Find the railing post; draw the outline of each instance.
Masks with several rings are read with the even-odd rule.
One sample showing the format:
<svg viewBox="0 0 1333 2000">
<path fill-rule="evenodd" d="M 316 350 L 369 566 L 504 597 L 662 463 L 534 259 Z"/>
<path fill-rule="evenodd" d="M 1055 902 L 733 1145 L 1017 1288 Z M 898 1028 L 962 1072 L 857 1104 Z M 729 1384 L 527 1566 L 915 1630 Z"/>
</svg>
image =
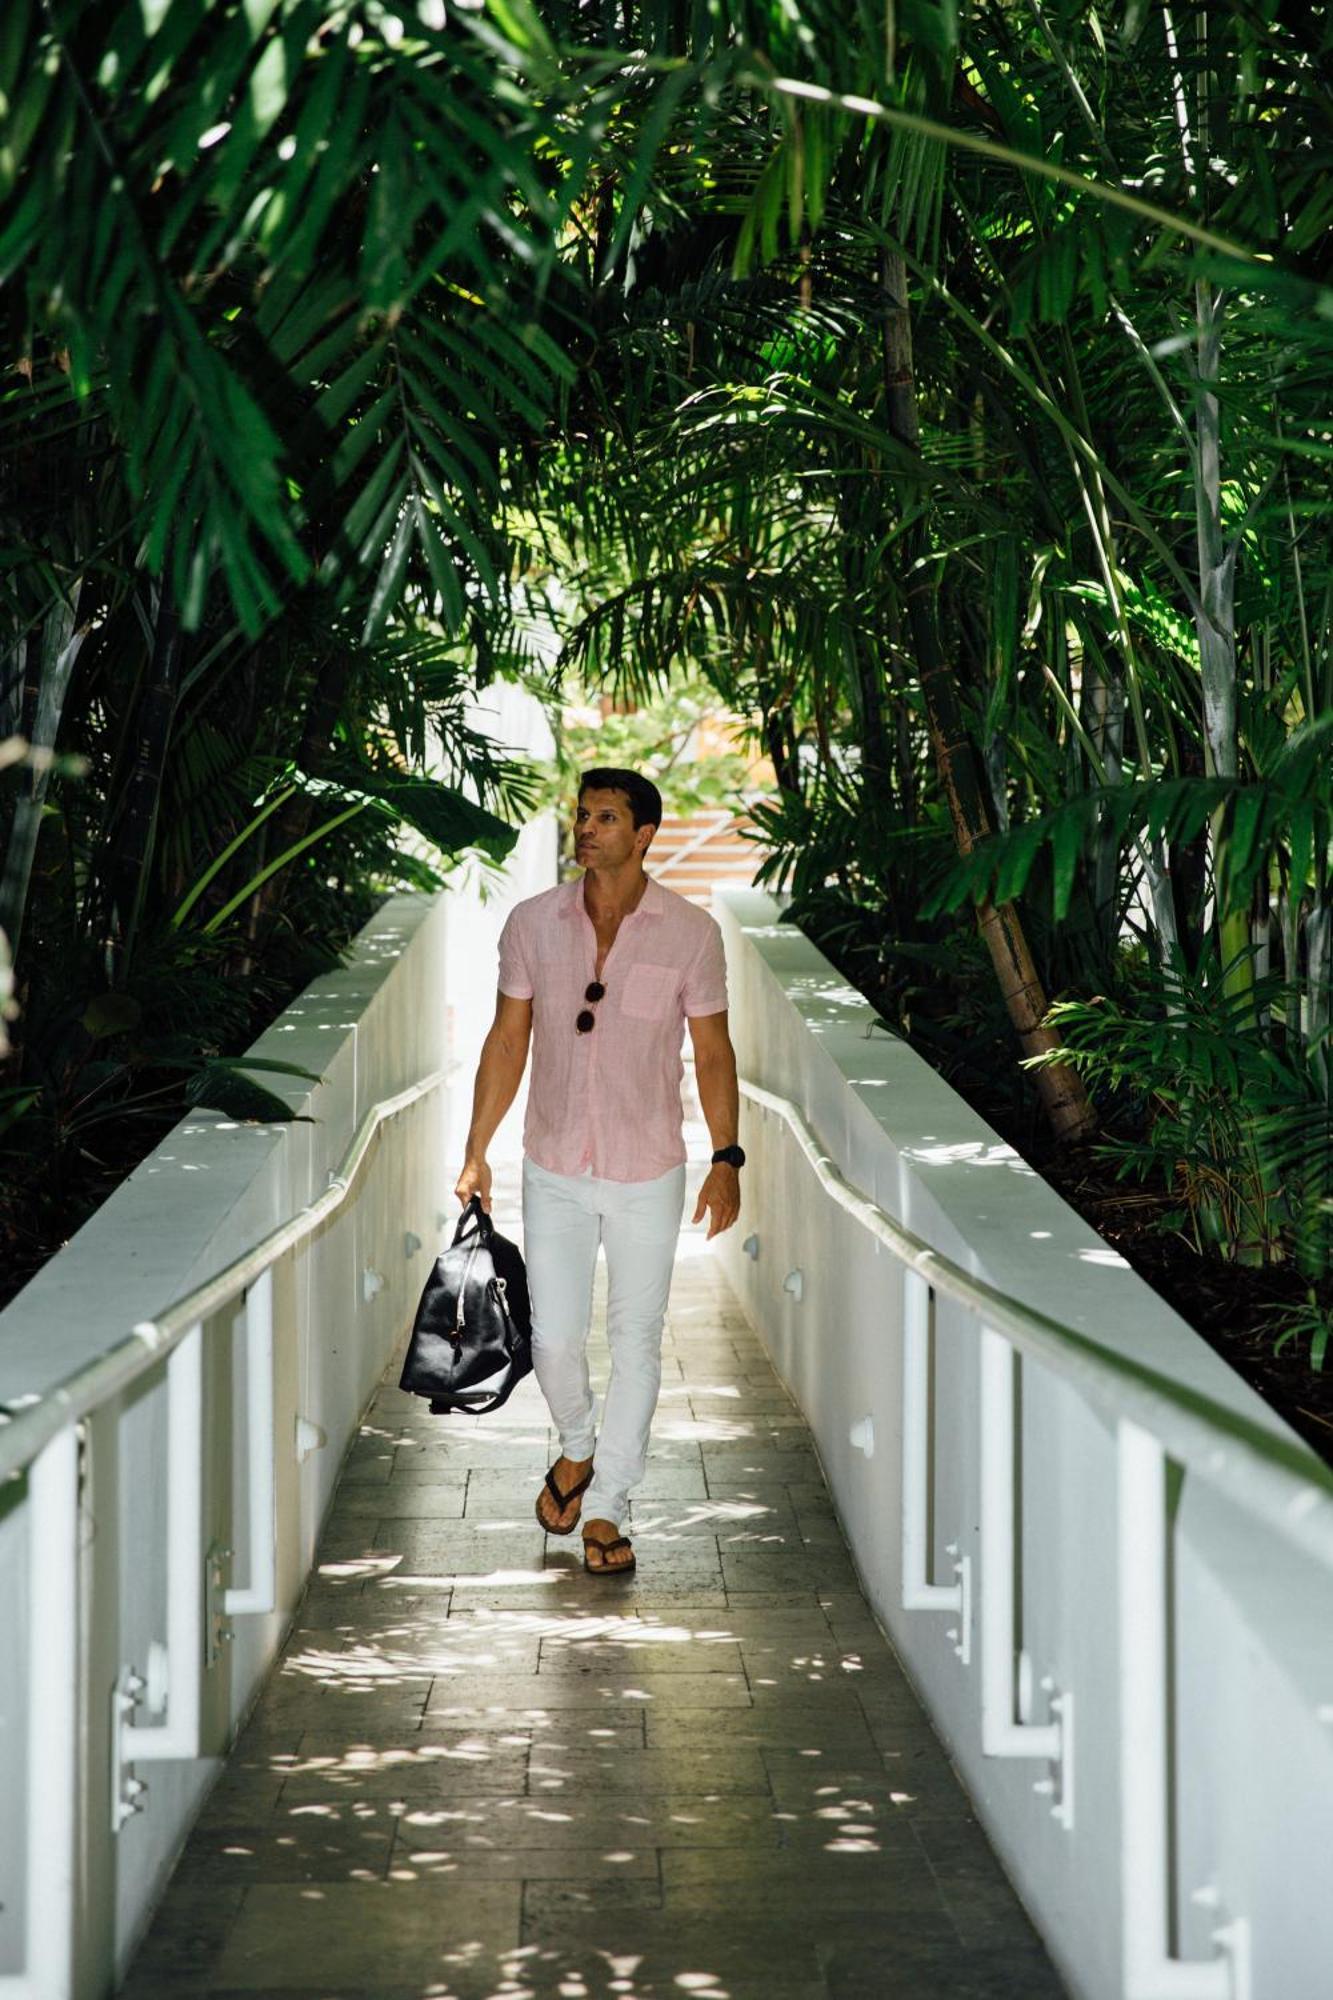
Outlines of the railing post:
<svg viewBox="0 0 1333 2000">
<path fill-rule="evenodd" d="M 226 1615 L 271 1613 L 276 1607 L 277 1553 L 275 1455 L 273 1269 L 271 1265 L 261 1273 L 246 1293 L 246 1453 L 247 1535 L 244 1587 L 227 1589 L 223 1600 Z"/>
<path fill-rule="evenodd" d="M 203 1451 L 202 1326 L 196 1321 L 172 1351 L 167 1361 L 168 1437 L 167 1512 L 167 1626 L 165 1646 L 153 1646 L 144 1676 L 131 1665 L 124 1666 L 112 1696 L 113 1774 L 112 1820 L 117 1830 L 142 1803 L 143 1781 L 127 1776 L 128 1767 L 142 1762 L 197 1758 L 201 1753 L 201 1704 L 204 1649 Z M 165 1721 L 141 1725 L 130 1719 L 142 1699 L 153 1712 L 165 1707 Z"/>
<path fill-rule="evenodd" d="M 929 1350 L 932 1291 L 926 1280 L 908 1269 L 904 1273 L 904 1316 L 902 1362 L 901 1536 L 901 1588 L 903 1609 L 946 1611 L 959 1614 L 955 1650 L 965 1665 L 970 1660 L 970 1560 L 951 1545 L 956 1583 L 938 1584 L 928 1581 L 929 1561 L 930 1405 L 929 1392 Z"/>
<path fill-rule="evenodd" d="M 1052 1794 L 1057 1817 L 1067 1818 L 1072 1768 L 1073 1696 L 1065 1690 L 1050 1703 L 1060 1723 L 1033 1727 L 1024 1720 L 1032 1703 L 1029 1664 L 1015 1652 L 1014 1431 L 1013 1374 L 1016 1356 L 1032 1360 L 1117 1426 L 1118 1583 L 1117 1588 L 1119 1698 L 1113 1714 L 1100 1704 L 1093 1725 L 1117 1733 L 1121 1848 L 1116 1886 L 1097 1884 L 1098 1893 L 1121 1895 L 1122 2000 L 1251 2000 L 1251 1920 L 1235 1916 L 1211 1929 L 1214 1958 L 1183 1961 L 1172 1926 L 1169 1737 L 1166 1456 L 1240 1508 L 1303 1561 L 1326 1570 L 1333 1562 L 1333 1489 L 1312 1453 L 1304 1466 L 1285 1442 L 1241 1421 L 1235 1408 L 1119 1351 L 1115 1341 L 1056 1320 L 954 1262 L 847 1180 L 794 1103 L 740 1076 L 742 1098 L 781 1117 L 827 1196 L 903 1261 L 901 1588 L 903 1608 L 958 1611 L 957 1650 L 963 1650 L 969 1630 L 970 1567 L 951 1543 L 957 1585 L 930 1582 L 930 1302 L 937 1288 L 982 1324 L 981 1520 L 983 1752 L 992 1755 L 1061 1753 L 1060 1783 L 1048 1776 L 1035 1789 Z M 1216 1883 L 1199 1883 L 1181 1896 L 1198 1908 L 1215 1909 L 1221 1900 Z M 853 1429 L 852 1442 L 864 1451 L 873 1447 L 872 1427 L 864 1418 Z"/>
<path fill-rule="evenodd" d="M 1015 1354 L 1011 1343 L 985 1325 L 980 1331 L 980 1577 L 981 1711 L 983 1755 L 1005 1759 L 1036 1758 L 1056 1766 L 1056 1775 L 1038 1782 L 1039 1789 L 1054 1796 L 1051 1812 L 1068 1831 L 1073 1826 L 1072 1695 L 1054 1693 L 1050 1705 L 1056 1719 L 1043 1725 L 1019 1720 L 1020 1696 L 1015 1629 Z M 1025 1685 L 1022 1691 L 1023 1708 L 1031 1697 Z"/>
<path fill-rule="evenodd" d="M 25 1887 L 23 1903 L 24 1970 L 0 1977 L 2 2000 L 67 2000 L 72 1991 L 77 1839 L 79 1712 L 79 1585 L 78 1510 L 79 1440 L 76 1428 L 59 1430 L 33 1462 L 28 1472 L 28 1614 Z"/>
<path fill-rule="evenodd" d="M 1171 1849 L 1169 1840 L 1168 1679 L 1167 1520 L 1164 1451 L 1159 1441 L 1136 1424 L 1122 1419 L 1118 1426 L 1118 1604 L 1119 1622 L 1122 1953 L 1124 2000 L 1250 2000 L 1248 1923 L 1239 1918 L 1211 1933 L 1222 1954 L 1208 1960 L 1186 1961 L 1173 1955 L 1170 1920 Z"/>
</svg>

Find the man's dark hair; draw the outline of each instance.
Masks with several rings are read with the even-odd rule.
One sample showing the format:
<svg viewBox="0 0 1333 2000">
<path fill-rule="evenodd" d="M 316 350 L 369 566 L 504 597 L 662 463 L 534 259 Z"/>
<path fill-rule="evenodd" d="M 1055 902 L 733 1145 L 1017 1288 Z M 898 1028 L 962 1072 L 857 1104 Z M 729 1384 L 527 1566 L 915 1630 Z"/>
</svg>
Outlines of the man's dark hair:
<svg viewBox="0 0 1333 2000">
<path fill-rule="evenodd" d="M 664 814 L 660 791 L 650 779 L 628 769 L 608 767 L 588 770 L 581 774 L 579 790 L 580 800 L 586 790 L 620 790 L 627 795 L 635 831 L 647 823 L 659 828 Z"/>
</svg>

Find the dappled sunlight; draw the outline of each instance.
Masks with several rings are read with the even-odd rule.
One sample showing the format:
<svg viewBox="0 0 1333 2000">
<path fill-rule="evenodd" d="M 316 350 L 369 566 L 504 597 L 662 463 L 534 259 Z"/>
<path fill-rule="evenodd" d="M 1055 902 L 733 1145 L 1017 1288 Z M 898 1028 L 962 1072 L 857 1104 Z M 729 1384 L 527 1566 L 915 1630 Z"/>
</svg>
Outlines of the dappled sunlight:
<svg viewBox="0 0 1333 2000">
<path fill-rule="evenodd" d="M 637 1533 L 660 1535 L 675 1527 L 679 1531 L 716 1528 L 720 1530 L 762 1520 L 776 1515 L 778 1510 L 771 1505 L 739 1496 L 734 1498 L 674 1503 L 640 1503 L 633 1514 Z"/>
<path fill-rule="evenodd" d="M 655 1437 L 668 1442 L 727 1443 L 752 1441 L 764 1427 L 762 1423 L 733 1421 L 718 1417 L 690 1418 L 672 1417 L 655 1429 Z"/>
<path fill-rule="evenodd" d="M 783 982 L 785 990 L 798 1005 L 812 1001 L 864 1011 L 868 1006 L 865 996 L 853 987 L 830 978 L 827 973 L 814 972 L 806 974 L 785 974 Z"/>
<path fill-rule="evenodd" d="M 626 1614 L 619 1612 L 552 1614 L 542 1610 L 493 1610 L 487 1609 L 456 1614 L 451 1622 L 458 1623 L 461 1618 L 477 1621 L 475 1629 L 483 1630 L 493 1622 L 502 1623 L 504 1631 L 517 1636 L 544 1638 L 563 1638 L 582 1634 L 604 1640 L 619 1637 L 622 1633 L 638 1630 L 642 1622 L 639 1613 Z"/>
<path fill-rule="evenodd" d="M 791 1948 L 770 1942 L 785 1905 L 860 1914 L 902 1910 L 906 1878 L 939 1932 L 944 1906 L 913 1829 L 940 1807 L 943 1764 L 886 1649 L 863 1638 L 864 1604 L 845 1563 L 834 1515 L 796 1410 L 759 1358 L 735 1358 L 749 1331 L 715 1300 L 716 1280 L 699 1268 L 672 1315 L 674 1355 L 699 1354 L 702 1382 L 668 1374 L 648 1475 L 627 1524 L 640 1549 L 640 1574 L 617 1593 L 584 1573 L 579 1540 L 542 1537 L 530 1504 L 551 1444 L 544 1421 L 438 1430 L 399 1405 L 393 1367 L 353 1449 L 347 1481 L 285 1659 L 257 1710 L 246 1753 L 223 1778 L 222 1824 L 194 1836 L 212 1880 L 287 1898 L 272 1909 L 285 1984 L 355 1996 L 381 1990 L 440 2000 L 748 2000 L 820 1988 L 814 1955 L 790 1981 Z M 357 1985 L 340 1968 L 374 1964 L 406 1934 L 421 1938 L 416 1974 Z M 860 1704 L 888 1687 L 910 1721 L 902 1734 Z"/>
<path fill-rule="evenodd" d="M 320 1583 L 363 1585 L 368 1579 L 382 1577 L 402 1562 L 402 1556 L 386 1553 L 381 1555 L 368 1555 L 352 1559 L 327 1560 L 319 1563 L 314 1573 Z"/>
<path fill-rule="evenodd" d="M 507 1769 L 513 1765 L 513 1751 L 527 1751 L 527 1737 L 505 1737 L 498 1734 L 493 1737 L 478 1737 L 456 1744 L 424 1738 L 419 1744 L 383 1749 L 360 1745 L 345 1750 L 296 1755 L 285 1768 L 290 1778 L 316 1777 L 353 1788 L 372 1777 L 435 1774 L 446 1786 L 448 1777 L 462 1767 L 474 1775 L 498 1764 Z"/>
<path fill-rule="evenodd" d="M 413 1597 L 436 1597 L 443 1603 L 440 1615 L 447 1616 L 452 1588 L 452 1580 L 435 1575 L 422 1575 L 389 1567 L 368 1582 L 363 1593 L 371 1610 L 367 1615 L 375 1615 L 381 1600 L 389 1600 L 384 1609 L 392 1614 L 394 1596 L 409 1594 Z M 394 1558 L 395 1562 L 401 1562 L 402 1558 Z"/>
<path fill-rule="evenodd" d="M 287 1654 L 275 1686 L 280 1690 L 298 1678 L 317 1683 L 324 1692 L 330 1695 L 371 1693 L 411 1685 L 426 1688 L 428 1681 L 417 1665 L 410 1672 L 379 1653 L 353 1653 L 308 1647 Z"/>
<path fill-rule="evenodd" d="M 1010 1146 L 1004 1143 L 972 1140 L 946 1144 L 921 1143 L 915 1146 L 900 1146 L 903 1159 L 930 1166 L 966 1165 L 972 1167 L 1000 1167 L 1020 1176 L 1035 1177 L 1035 1170 Z"/>
</svg>

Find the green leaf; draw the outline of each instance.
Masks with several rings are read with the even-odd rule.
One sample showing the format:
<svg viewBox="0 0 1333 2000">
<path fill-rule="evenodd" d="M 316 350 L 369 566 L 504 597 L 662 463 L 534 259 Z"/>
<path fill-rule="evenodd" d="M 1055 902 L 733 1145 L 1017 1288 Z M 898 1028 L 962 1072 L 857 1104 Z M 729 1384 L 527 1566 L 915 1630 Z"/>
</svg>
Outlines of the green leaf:
<svg viewBox="0 0 1333 2000">
<path fill-rule="evenodd" d="M 81 1018 L 81 1023 L 87 1033 L 95 1040 L 133 1032 L 140 1026 L 143 1018 L 143 1006 L 133 995 L 118 991 L 109 991 L 89 999 Z"/>
<path fill-rule="evenodd" d="M 1053 912 L 1056 922 L 1063 922 L 1068 915 L 1078 865 L 1087 828 L 1081 816 L 1071 811 L 1055 815 L 1051 827 L 1051 841 L 1053 864 Z"/>
<path fill-rule="evenodd" d="M 405 506 L 401 514 L 393 538 L 377 577 L 361 634 L 361 645 L 371 645 L 380 635 L 402 592 L 413 537 L 414 513 L 411 506 Z"/>
<path fill-rule="evenodd" d="M 250 1078 L 232 1064 L 209 1060 L 185 1085 L 185 1101 L 200 1108 L 215 1110 L 236 1121 L 262 1123 L 315 1122 L 308 1115 L 294 1112 L 281 1097 Z"/>
<path fill-rule="evenodd" d="M 470 847 L 478 848 L 498 863 L 513 850 L 519 831 L 453 787 L 437 780 L 375 770 L 342 758 L 330 771 L 330 785 L 345 796 L 361 795 L 380 802 L 448 855 Z M 321 792 L 331 789 L 321 782 Z"/>
<path fill-rule="evenodd" d="M 640 213 L 642 203 L 658 152 L 685 93 L 697 85 L 698 73 L 693 66 L 682 66 L 668 76 L 657 92 L 648 115 L 639 128 L 631 171 L 621 196 L 613 236 L 604 263 L 602 276 L 607 279 L 618 264 Z"/>
<path fill-rule="evenodd" d="M 14 1086 L 0 1089 L 0 1136 L 16 1125 L 39 1100 L 42 1095 L 42 1087 Z"/>
<path fill-rule="evenodd" d="M 412 503 L 418 536 L 434 583 L 440 597 L 444 622 L 450 630 L 457 630 L 463 622 L 464 602 L 456 570 L 435 523 L 419 495 L 414 495 Z"/>
<path fill-rule="evenodd" d="M 539 58 L 544 66 L 555 66 L 556 50 L 539 15 L 530 0 L 486 0 L 486 10 L 513 48 L 525 54 Z"/>
</svg>

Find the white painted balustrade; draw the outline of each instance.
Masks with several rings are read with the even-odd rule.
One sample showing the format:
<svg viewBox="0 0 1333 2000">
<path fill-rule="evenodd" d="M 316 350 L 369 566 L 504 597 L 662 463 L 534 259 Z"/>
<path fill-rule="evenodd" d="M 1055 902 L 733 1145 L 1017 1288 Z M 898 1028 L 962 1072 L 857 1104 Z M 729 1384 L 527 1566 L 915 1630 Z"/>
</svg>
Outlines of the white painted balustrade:
<svg viewBox="0 0 1333 2000">
<path fill-rule="evenodd" d="M 309 988 L 261 1039 L 254 1053 L 315 1071 L 320 1082 L 268 1077 L 304 1121 L 252 1128 L 203 1112 L 181 1123 L 0 1318 L 0 1632 L 0 1997 L 4 2000 L 101 2000 L 127 1963 L 189 1824 L 273 1658 L 301 1592 L 344 1452 L 425 1281 L 424 1249 L 453 1221 L 449 1065 L 451 1003 L 474 1004 L 445 961 L 451 928 L 466 963 L 477 957 L 476 915 L 427 898 L 395 897 L 364 930 L 344 968 Z M 493 932 L 504 915 L 497 902 L 482 925 Z"/>
<path fill-rule="evenodd" d="M 323 1081 L 278 1081 L 308 1122 L 249 1129 L 204 1112 L 184 1121 L 0 1319 L 0 1598 L 25 1608 L 0 1642 L 0 1997 L 35 2000 L 106 1994 L 129 1956 L 186 1829 L 264 1675 L 300 1594 L 342 1454 L 425 1279 L 420 1249 L 448 1218 L 444 1136 L 447 1014 L 443 959 L 447 904 L 406 897 L 389 902 L 363 934 L 347 967 L 308 990 L 263 1038 L 255 1053 L 300 1063 Z M 362 1304 L 355 1276 L 375 1264 L 392 1274 L 374 1311 Z"/>
<path fill-rule="evenodd" d="M 457 1217 L 453 1187 L 477 1050 L 494 1006 L 495 941 L 509 905 L 554 881 L 554 830 L 548 820 L 527 829 L 491 895 L 394 896 L 366 926 L 338 970 L 316 981 L 268 1028 L 251 1053 L 309 1070 L 319 1081 L 264 1074 L 297 1120 L 255 1127 L 201 1111 L 183 1120 L 0 1316 L 0 2000 L 103 2000 L 124 1973 L 190 1825 L 277 1652 L 307 1577 L 346 1447 L 410 1318 L 435 1246 Z M 497 688 L 471 716 L 475 726 L 546 755 L 552 746 L 540 709 L 520 690 Z"/>
<path fill-rule="evenodd" d="M 1304 1444 L 903 1042 L 874 1027 L 874 1011 L 762 893 L 726 892 L 718 910 L 727 936 L 732 1030 L 742 1074 L 743 1224 L 718 1244 L 730 1280 L 812 1427 L 867 1592 L 949 1748 L 979 1815 L 1078 2000 L 1320 2000 L 1333 1993 L 1333 1908 L 1323 1889 L 1333 1817 L 1333 1474 Z"/>
</svg>

